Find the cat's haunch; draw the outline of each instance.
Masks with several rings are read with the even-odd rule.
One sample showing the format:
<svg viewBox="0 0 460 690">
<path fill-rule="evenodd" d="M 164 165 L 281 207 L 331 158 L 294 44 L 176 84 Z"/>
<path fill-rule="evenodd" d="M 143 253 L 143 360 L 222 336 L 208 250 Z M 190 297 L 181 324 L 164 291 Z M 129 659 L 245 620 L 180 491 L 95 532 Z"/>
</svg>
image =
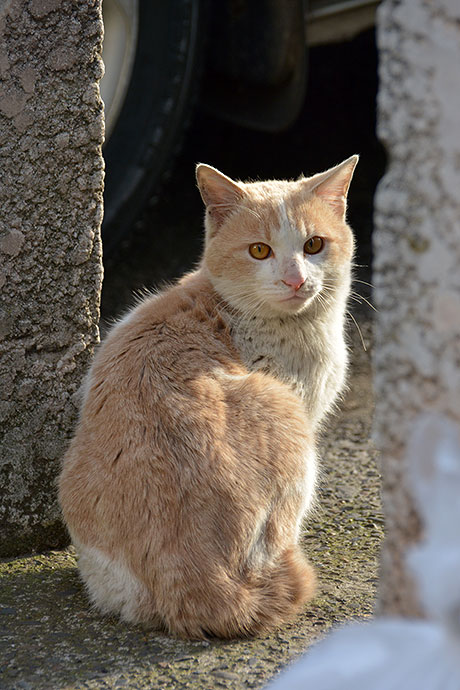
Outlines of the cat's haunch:
<svg viewBox="0 0 460 690">
<path fill-rule="evenodd" d="M 299 544 L 303 519 L 313 501 L 316 475 L 315 432 L 343 388 L 348 357 L 343 332 L 345 309 L 350 287 L 353 238 L 345 219 L 346 195 L 358 157 L 354 156 L 324 173 L 295 181 L 235 182 L 210 166 L 197 166 L 197 180 L 206 208 L 206 244 L 199 269 L 140 304 L 113 328 L 97 353 L 87 379 L 79 423 L 64 462 L 58 491 L 63 514 L 77 552 L 79 568 L 91 600 L 102 612 L 117 613 L 126 621 L 145 623 L 182 637 L 214 636 L 227 638 L 264 632 L 292 618 L 315 593 L 315 575 Z"/>
</svg>

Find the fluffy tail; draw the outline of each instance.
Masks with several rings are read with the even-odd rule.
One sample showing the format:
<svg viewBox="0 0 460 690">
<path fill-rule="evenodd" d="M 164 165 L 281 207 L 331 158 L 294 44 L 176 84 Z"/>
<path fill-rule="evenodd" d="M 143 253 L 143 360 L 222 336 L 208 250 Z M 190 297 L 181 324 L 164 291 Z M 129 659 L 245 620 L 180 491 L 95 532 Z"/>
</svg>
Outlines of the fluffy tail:
<svg viewBox="0 0 460 690">
<path fill-rule="evenodd" d="M 275 564 L 260 571 L 235 580 L 222 573 L 209 573 L 209 577 L 201 578 L 194 583 L 193 576 L 187 580 L 182 576 L 170 579 L 170 585 L 160 598 L 156 587 L 155 608 L 169 633 L 180 637 L 198 639 L 207 637 L 230 638 L 252 636 L 275 628 L 293 618 L 307 601 L 315 594 L 316 582 L 314 570 L 298 547 L 294 546 L 284 551 Z"/>
</svg>

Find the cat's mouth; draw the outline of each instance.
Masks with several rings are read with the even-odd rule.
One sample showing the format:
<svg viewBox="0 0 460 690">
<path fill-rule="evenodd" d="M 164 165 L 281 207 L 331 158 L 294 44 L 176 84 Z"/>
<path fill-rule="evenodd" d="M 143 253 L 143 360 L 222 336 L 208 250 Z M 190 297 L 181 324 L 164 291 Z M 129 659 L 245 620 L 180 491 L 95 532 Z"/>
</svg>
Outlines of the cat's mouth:
<svg viewBox="0 0 460 690">
<path fill-rule="evenodd" d="M 308 299 L 310 295 L 295 293 L 278 301 L 283 302 L 294 300 L 297 300 L 304 301 Z"/>
<path fill-rule="evenodd" d="M 290 292 L 288 295 L 280 296 L 277 300 L 277 304 L 282 311 L 295 312 L 301 311 L 313 302 L 319 291 L 318 286 L 312 283 L 308 283 L 303 285 L 300 290 Z"/>
<path fill-rule="evenodd" d="M 314 295 L 312 291 L 306 292 L 296 292 L 280 299 L 276 302 L 281 305 L 283 309 L 296 310 L 310 302 Z"/>
<path fill-rule="evenodd" d="M 304 285 L 301 290 L 294 291 L 278 300 L 279 302 L 284 303 L 288 303 L 292 302 L 293 304 L 297 303 L 299 304 L 303 302 L 304 303 L 311 300 L 317 293 L 319 291 L 312 285 Z"/>
</svg>

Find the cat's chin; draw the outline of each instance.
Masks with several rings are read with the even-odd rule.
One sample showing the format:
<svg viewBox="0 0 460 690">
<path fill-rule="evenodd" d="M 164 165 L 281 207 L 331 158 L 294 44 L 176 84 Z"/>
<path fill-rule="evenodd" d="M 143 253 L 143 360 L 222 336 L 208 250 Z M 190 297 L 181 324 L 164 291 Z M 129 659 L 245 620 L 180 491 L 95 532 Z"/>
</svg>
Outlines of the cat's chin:
<svg viewBox="0 0 460 690">
<path fill-rule="evenodd" d="M 293 314 L 298 313 L 306 309 L 311 303 L 315 295 L 303 295 L 295 294 L 289 297 L 281 299 L 271 304 L 271 307 L 279 313 L 283 313 L 284 314 L 289 313 Z"/>
</svg>

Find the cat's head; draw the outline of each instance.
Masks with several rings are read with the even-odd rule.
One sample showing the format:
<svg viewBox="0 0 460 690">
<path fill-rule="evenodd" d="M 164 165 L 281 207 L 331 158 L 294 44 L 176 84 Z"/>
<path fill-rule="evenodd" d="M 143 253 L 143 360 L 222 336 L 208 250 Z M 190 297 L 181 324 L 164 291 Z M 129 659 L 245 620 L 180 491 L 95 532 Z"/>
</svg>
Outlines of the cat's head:
<svg viewBox="0 0 460 690">
<path fill-rule="evenodd" d="M 200 163 L 197 167 L 197 181 L 206 209 L 205 229 L 206 233 L 203 265 L 218 293 L 234 308 L 241 312 L 266 316 L 297 314 L 308 309 L 315 303 L 317 309 L 341 293 L 348 293 L 353 246 L 352 232 L 345 220 L 347 191 L 359 156 L 352 156 L 339 165 L 315 176 L 294 181 L 270 181 L 250 183 L 236 182 L 209 166 Z"/>
</svg>

